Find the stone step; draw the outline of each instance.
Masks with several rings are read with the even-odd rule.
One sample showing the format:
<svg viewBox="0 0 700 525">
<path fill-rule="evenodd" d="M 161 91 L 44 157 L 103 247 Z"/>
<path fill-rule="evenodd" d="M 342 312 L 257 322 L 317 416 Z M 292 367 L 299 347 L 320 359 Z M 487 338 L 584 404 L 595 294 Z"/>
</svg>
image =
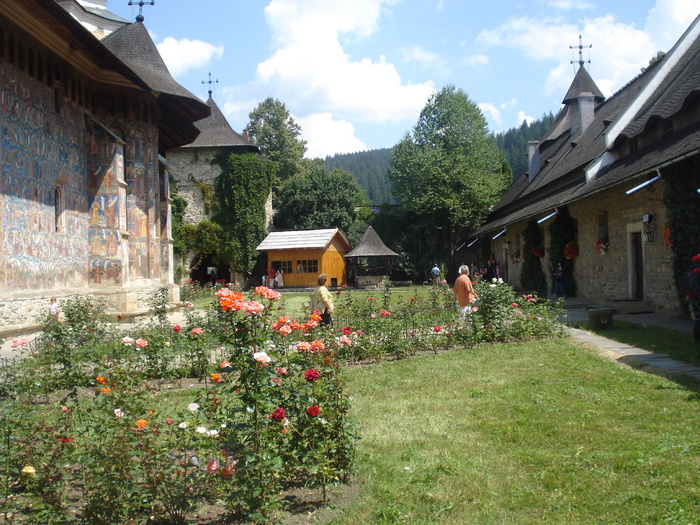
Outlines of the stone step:
<svg viewBox="0 0 700 525">
<path fill-rule="evenodd" d="M 603 306 L 605 306 L 614 309 L 616 314 L 632 314 L 653 313 L 654 309 L 650 302 L 643 300 L 608 300 L 603 302 Z"/>
</svg>

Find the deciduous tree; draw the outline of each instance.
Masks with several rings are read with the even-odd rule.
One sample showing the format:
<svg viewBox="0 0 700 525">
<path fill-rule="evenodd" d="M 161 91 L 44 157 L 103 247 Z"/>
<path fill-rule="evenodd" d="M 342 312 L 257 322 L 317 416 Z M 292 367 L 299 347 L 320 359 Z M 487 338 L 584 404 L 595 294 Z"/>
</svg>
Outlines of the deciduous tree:
<svg viewBox="0 0 700 525">
<path fill-rule="evenodd" d="M 275 209 L 274 224 L 279 229 L 304 229 L 337 227 L 347 234 L 357 218 L 355 207 L 366 204 L 367 200 L 363 190 L 349 172 L 338 170 L 329 171 L 315 163 L 307 161 L 304 171 L 288 180 L 281 186 L 273 204 Z"/>
<path fill-rule="evenodd" d="M 290 115 L 284 103 L 269 96 L 248 114 L 250 119 L 247 128 L 250 138 L 260 149 L 263 155 L 267 158 L 278 163 L 277 174 L 278 180 L 282 182 L 300 172 L 303 157 L 306 151 L 306 141 L 299 138 L 301 132 L 301 128 Z"/>
<path fill-rule="evenodd" d="M 393 195 L 398 198 L 404 212 L 414 217 L 414 234 L 422 238 L 412 243 L 417 251 L 415 258 L 419 265 L 434 263 L 439 258 L 453 266 L 455 247 L 467 233 L 480 225 L 509 184 L 510 176 L 481 111 L 462 90 L 448 85 L 432 96 L 422 110 L 417 125 L 392 150 L 393 167 L 390 173 Z"/>
</svg>

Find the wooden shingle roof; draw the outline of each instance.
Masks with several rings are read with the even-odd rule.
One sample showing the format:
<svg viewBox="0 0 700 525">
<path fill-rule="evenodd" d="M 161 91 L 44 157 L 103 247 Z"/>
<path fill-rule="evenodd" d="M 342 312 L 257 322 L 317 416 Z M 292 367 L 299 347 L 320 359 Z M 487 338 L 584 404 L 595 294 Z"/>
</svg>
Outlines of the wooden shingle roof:
<svg viewBox="0 0 700 525">
<path fill-rule="evenodd" d="M 285 250 L 304 249 L 324 249 L 328 247 L 335 236 L 350 250 L 350 244 L 338 228 L 331 228 L 329 229 L 297 230 L 291 231 L 279 231 L 271 232 L 265 239 L 255 250 L 260 251 Z"/>
<path fill-rule="evenodd" d="M 611 97 L 596 106 L 594 120 L 581 134 L 572 134 L 568 129 L 566 112 L 562 114 L 540 146 L 540 172 L 530 181 L 526 172 L 517 179 L 494 207 L 486 222 L 473 235 L 486 234 L 523 220 L 540 217 L 557 207 L 586 198 L 597 192 L 625 183 L 632 184 L 633 180 L 680 159 L 700 153 L 700 121 L 665 134 L 657 140 L 616 159 L 587 176 L 587 172 L 609 151 L 607 142 L 616 123 L 624 122 L 621 135 L 629 139 L 642 133 L 657 119 L 670 119 L 681 112 L 700 91 L 700 18 L 699 16 L 664 59 L 648 68 Z M 577 92 L 591 90 L 588 74 L 581 68 L 565 99 L 570 100 Z M 670 56 L 676 61 L 667 65 Z"/>
<path fill-rule="evenodd" d="M 358 245 L 350 252 L 343 257 L 347 258 L 358 257 L 394 256 L 400 256 L 398 254 L 387 247 L 386 246 L 373 228 L 369 226 L 363 235 Z"/>
<path fill-rule="evenodd" d="M 102 39 L 101 43 L 115 55 L 142 79 L 152 91 L 159 93 L 158 104 L 161 110 L 159 125 L 164 150 L 171 149 L 193 142 L 200 133 L 193 122 L 209 116 L 212 110 L 207 105 L 173 79 L 156 47 L 143 23 L 135 22 L 121 28 Z"/>
<path fill-rule="evenodd" d="M 200 131 L 200 135 L 191 143 L 183 147 L 189 148 L 196 147 L 241 147 L 255 153 L 259 153 L 259 148 L 241 135 L 234 131 L 216 103 L 210 95 L 206 103 L 212 112 L 210 116 L 196 122 L 195 125 Z"/>
</svg>

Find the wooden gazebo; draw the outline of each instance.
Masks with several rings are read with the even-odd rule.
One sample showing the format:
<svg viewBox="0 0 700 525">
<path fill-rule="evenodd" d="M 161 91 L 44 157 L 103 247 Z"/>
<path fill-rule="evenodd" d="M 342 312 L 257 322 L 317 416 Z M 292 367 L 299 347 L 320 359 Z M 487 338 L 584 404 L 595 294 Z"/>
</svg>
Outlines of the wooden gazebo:
<svg viewBox="0 0 700 525">
<path fill-rule="evenodd" d="M 384 276 L 389 276 L 391 272 L 390 257 L 398 257 L 399 255 L 386 246 L 373 228 L 369 226 L 363 235 L 358 245 L 343 257 L 352 260 L 353 268 L 353 273 L 355 277 L 355 286 L 362 287 L 376 285 L 382 280 Z M 384 272 L 380 275 L 373 274 L 360 276 L 358 258 L 368 258 L 368 263 L 367 268 L 371 274 L 373 270 L 383 268 Z"/>
</svg>

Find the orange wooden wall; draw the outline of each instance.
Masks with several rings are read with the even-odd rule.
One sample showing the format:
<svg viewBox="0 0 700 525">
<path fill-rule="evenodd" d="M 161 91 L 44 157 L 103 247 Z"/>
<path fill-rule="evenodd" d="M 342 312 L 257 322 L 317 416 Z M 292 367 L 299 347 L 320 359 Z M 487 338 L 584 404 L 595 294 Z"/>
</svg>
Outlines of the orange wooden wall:
<svg viewBox="0 0 700 525">
<path fill-rule="evenodd" d="M 292 261 L 292 271 L 284 273 L 284 287 L 316 287 L 318 274 L 325 272 L 328 276 L 327 286 L 331 287 L 332 279 L 336 279 L 339 286 L 346 283 L 346 261 L 342 256 L 350 251 L 345 245 L 334 238 L 329 245 L 326 250 L 314 249 L 271 250 L 267 252 L 268 268 L 272 266 L 273 261 Z M 318 260 L 318 272 L 308 273 L 298 273 L 297 268 L 299 260 Z"/>
</svg>

